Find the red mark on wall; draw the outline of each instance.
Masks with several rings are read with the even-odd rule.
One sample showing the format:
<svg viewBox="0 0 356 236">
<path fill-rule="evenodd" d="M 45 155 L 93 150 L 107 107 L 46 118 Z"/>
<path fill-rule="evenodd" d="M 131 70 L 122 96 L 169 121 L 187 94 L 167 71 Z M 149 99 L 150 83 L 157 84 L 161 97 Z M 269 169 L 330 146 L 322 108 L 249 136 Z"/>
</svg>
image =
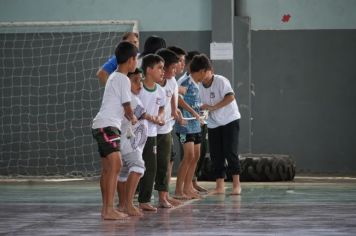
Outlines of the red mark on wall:
<svg viewBox="0 0 356 236">
<path fill-rule="evenodd" d="M 292 16 L 288 14 L 284 14 L 282 18 L 282 22 L 286 23 L 289 22 L 289 21 L 291 17 Z"/>
</svg>

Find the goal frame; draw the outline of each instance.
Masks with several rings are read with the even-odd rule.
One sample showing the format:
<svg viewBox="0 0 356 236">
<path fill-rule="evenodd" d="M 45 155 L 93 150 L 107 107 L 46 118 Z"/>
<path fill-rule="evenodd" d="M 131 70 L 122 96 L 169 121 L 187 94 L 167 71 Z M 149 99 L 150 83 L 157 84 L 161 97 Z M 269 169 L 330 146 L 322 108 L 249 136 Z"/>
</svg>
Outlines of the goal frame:
<svg viewBox="0 0 356 236">
<path fill-rule="evenodd" d="M 11 27 L 32 26 L 70 26 L 91 25 L 108 25 L 112 24 L 133 25 L 133 32 L 138 33 L 139 31 L 138 24 L 138 20 L 99 20 L 97 21 L 95 20 L 91 21 L 27 21 L 5 22 L 0 22 L 0 27 Z"/>
</svg>

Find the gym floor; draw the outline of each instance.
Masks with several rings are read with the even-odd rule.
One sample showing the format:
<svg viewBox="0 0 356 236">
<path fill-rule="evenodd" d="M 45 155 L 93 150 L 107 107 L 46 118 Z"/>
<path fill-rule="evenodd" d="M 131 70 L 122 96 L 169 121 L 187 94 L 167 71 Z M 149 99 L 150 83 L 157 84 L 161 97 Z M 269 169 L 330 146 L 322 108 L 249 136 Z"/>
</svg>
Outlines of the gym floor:
<svg viewBox="0 0 356 236">
<path fill-rule="evenodd" d="M 179 207 L 172 209 L 159 209 L 157 213 L 147 213 L 141 218 L 133 217 L 118 221 L 104 221 L 100 219 L 101 196 L 98 181 L 94 180 L 59 181 L 51 180 L 22 180 L 0 179 L 0 235 L 215 235 L 356 235 L 356 178 L 340 177 L 296 177 L 294 181 L 288 182 L 242 182 L 243 191 L 241 196 L 217 195 L 207 195 L 201 200 L 192 200 Z M 203 186 L 210 189 L 214 188 L 214 182 L 200 182 Z M 231 188 L 231 183 L 227 183 L 227 194 Z M 153 200 L 157 202 L 157 194 Z"/>
</svg>

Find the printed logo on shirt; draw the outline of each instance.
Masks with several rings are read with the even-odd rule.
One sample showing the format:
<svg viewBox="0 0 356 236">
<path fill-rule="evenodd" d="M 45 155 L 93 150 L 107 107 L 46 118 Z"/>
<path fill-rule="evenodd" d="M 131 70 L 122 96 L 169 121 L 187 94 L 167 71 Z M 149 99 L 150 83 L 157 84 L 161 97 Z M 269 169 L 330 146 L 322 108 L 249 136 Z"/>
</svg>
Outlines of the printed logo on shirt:
<svg viewBox="0 0 356 236">
<path fill-rule="evenodd" d="M 210 98 L 215 98 L 215 93 L 213 92 L 210 93 Z"/>
<path fill-rule="evenodd" d="M 172 91 L 168 90 L 166 92 L 166 97 L 172 97 L 173 94 Z"/>
<path fill-rule="evenodd" d="M 156 98 L 156 103 L 157 105 L 161 105 L 161 98 Z"/>
</svg>

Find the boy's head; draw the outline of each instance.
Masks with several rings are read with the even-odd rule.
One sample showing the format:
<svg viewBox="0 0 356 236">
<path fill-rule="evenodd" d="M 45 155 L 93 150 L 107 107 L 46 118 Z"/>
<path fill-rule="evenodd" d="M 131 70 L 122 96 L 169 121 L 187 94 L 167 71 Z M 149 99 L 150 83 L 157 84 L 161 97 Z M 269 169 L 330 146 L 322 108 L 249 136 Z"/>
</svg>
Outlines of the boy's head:
<svg viewBox="0 0 356 236">
<path fill-rule="evenodd" d="M 117 65 L 126 64 L 128 65 L 129 72 L 131 72 L 135 70 L 137 63 L 137 56 L 138 50 L 136 46 L 129 42 L 123 41 L 118 44 L 115 50 L 115 54 L 117 61 Z"/>
<path fill-rule="evenodd" d="M 143 56 L 148 54 L 155 53 L 160 49 L 162 48 L 166 48 L 166 41 L 162 38 L 158 36 L 153 35 L 148 37 L 145 42 L 143 51 L 141 55 Z"/>
<path fill-rule="evenodd" d="M 138 33 L 134 32 L 128 32 L 124 33 L 122 37 L 122 41 L 125 41 L 129 42 L 133 44 L 138 48 L 139 48 L 139 37 Z"/>
<path fill-rule="evenodd" d="M 164 59 L 164 78 L 169 78 L 169 79 L 175 76 L 176 74 L 176 68 L 179 61 L 179 59 L 178 55 L 174 52 L 168 49 L 159 49 L 156 54 L 160 56 Z"/>
<path fill-rule="evenodd" d="M 145 79 L 147 78 L 151 79 L 155 82 L 159 82 L 163 80 L 162 79 L 164 74 L 164 63 L 165 63 L 164 59 L 160 56 L 156 54 L 148 54 L 142 58 L 142 62 L 141 66 Z"/>
<path fill-rule="evenodd" d="M 179 74 L 183 73 L 183 72 L 185 68 L 185 61 L 186 53 L 182 48 L 175 46 L 170 46 L 166 48 L 174 52 L 178 55 L 179 60 L 178 64 L 176 68 L 176 73 Z"/>
<path fill-rule="evenodd" d="M 192 61 L 193 57 L 200 54 L 200 52 L 196 51 L 189 51 L 186 56 L 185 58 L 185 62 L 187 67 L 188 72 L 190 70 L 189 66 L 190 68 L 190 62 Z"/>
<path fill-rule="evenodd" d="M 131 84 L 131 91 L 132 93 L 138 95 L 142 87 L 141 80 L 142 82 L 142 71 L 138 68 L 136 68 L 135 71 L 131 72 L 129 72 L 127 76 L 130 78 Z"/>
<path fill-rule="evenodd" d="M 204 54 L 198 54 L 200 55 L 195 55 L 190 63 L 190 74 L 193 78 L 195 80 L 199 82 L 201 82 L 205 79 L 210 77 L 212 74 L 212 66 L 210 61 L 208 57 Z"/>
</svg>

